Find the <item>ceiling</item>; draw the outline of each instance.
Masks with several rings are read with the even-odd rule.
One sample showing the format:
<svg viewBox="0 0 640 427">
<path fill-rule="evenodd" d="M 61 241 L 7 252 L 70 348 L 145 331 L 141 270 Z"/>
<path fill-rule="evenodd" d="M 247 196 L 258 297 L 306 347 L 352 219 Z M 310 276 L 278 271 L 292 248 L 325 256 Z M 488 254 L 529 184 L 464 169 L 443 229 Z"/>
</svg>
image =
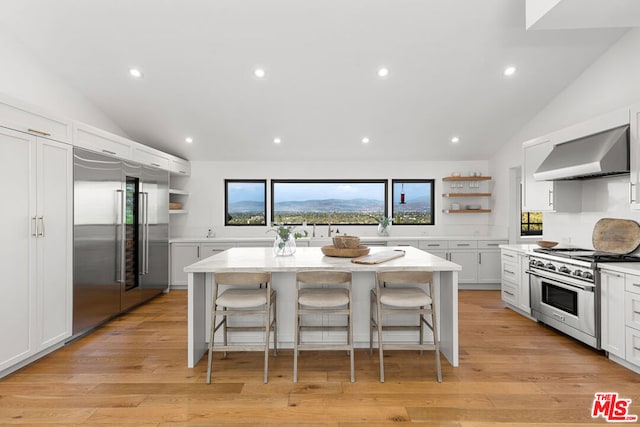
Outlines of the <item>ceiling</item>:
<svg viewBox="0 0 640 427">
<path fill-rule="evenodd" d="M 621 28 L 525 31 L 525 0 L 7 0 L 3 0 L 0 24 L 51 70 L 86 96 L 134 140 L 192 160 L 464 160 L 487 159 L 626 31 Z M 130 67 L 137 67 L 145 74 L 139 81 L 127 74 Z M 506 65 L 515 65 L 518 71 L 509 79 L 502 74 Z M 391 70 L 387 78 L 379 78 L 376 72 L 381 65 Z M 254 76 L 254 69 L 261 66 L 267 74 L 262 80 Z M 456 145 L 450 141 L 454 135 L 461 139 Z M 187 136 L 193 137 L 193 144 L 184 143 Z"/>
</svg>

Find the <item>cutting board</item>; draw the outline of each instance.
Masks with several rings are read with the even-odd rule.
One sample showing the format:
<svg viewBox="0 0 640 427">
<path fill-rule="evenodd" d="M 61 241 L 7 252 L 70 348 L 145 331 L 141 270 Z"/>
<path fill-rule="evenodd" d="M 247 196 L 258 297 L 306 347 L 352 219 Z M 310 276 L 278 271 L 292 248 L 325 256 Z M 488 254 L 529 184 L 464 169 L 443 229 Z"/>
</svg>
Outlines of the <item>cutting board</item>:
<svg viewBox="0 0 640 427">
<path fill-rule="evenodd" d="M 378 264 L 394 259 L 401 257 L 405 255 L 405 250 L 391 250 L 389 251 L 379 252 L 372 254 L 351 259 L 353 263 L 366 264 L 372 265 L 373 264 Z"/>
<path fill-rule="evenodd" d="M 600 251 L 618 254 L 627 254 L 636 250 L 640 245 L 640 224 L 632 220 L 608 218 L 602 218 L 596 224 L 593 231 L 592 242 L 595 250 Z"/>
</svg>

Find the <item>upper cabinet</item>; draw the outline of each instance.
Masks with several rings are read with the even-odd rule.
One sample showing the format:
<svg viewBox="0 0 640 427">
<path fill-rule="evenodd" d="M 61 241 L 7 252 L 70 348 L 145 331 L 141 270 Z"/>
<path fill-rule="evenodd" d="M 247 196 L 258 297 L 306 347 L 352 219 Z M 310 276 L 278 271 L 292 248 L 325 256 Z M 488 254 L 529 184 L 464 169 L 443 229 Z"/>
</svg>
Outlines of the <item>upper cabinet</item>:
<svg viewBox="0 0 640 427">
<path fill-rule="evenodd" d="M 169 171 L 173 174 L 185 176 L 190 176 L 190 165 L 189 161 L 174 156 L 170 156 L 170 166 Z"/>
<path fill-rule="evenodd" d="M 630 199 L 631 209 L 640 210 L 640 104 L 636 104 L 630 107 L 629 115 L 630 125 Z"/>
<path fill-rule="evenodd" d="M 128 160 L 132 160 L 132 153 L 134 142 L 106 131 L 78 122 L 74 122 L 74 136 L 73 141 L 74 145 L 96 152 L 101 153 Z"/>
<path fill-rule="evenodd" d="M 534 139 L 523 144 L 522 177 L 523 181 L 522 196 L 522 211 L 555 211 L 554 196 L 554 186 L 552 181 L 536 181 L 533 175 L 537 169 L 552 150 L 553 146 L 551 137 L 547 136 Z"/>
<path fill-rule="evenodd" d="M 160 151 L 145 146 L 140 144 L 135 144 L 133 151 L 133 160 L 140 163 L 165 170 L 170 170 L 170 164 L 169 155 Z"/>
<path fill-rule="evenodd" d="M 71 121 L 62 118 L 56 117 L 42 111 L 36 107 L 25 105 L 4 95 L 0 95 L 0 126 L 29 133 L 33 135 L 71 144 L 72 138 L 72 128 Z"/>
</svg>

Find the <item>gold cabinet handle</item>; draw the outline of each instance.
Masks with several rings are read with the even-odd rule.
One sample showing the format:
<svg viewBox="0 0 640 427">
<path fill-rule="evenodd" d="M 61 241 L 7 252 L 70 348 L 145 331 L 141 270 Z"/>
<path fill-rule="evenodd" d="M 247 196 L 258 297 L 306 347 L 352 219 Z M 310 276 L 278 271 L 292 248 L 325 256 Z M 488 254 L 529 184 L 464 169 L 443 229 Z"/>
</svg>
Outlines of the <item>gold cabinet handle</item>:
<svg viewBox="0 0 640 427">
<path fill-rule="evenodd" d="M 30 132 L 39 134 L 45 136 L 50 136 L 51 134 L 46 132 L 31 128 L 28 128 L 29 133 Z"/>
</svg>

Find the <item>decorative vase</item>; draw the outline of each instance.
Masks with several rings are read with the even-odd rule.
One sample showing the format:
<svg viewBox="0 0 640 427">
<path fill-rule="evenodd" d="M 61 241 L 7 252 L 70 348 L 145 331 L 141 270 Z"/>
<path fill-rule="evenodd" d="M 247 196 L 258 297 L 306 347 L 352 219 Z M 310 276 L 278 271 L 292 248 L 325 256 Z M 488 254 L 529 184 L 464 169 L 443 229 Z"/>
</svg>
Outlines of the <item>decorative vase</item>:
<svg viewBox="0 0 640 427">
<path fill-rule="evenodd" d="M 382 224 L 378 224 L 377 233 L 381 236 L 389 236 L 389 232 L 390 230 L 391 224 L 387 225 L 386 227 Z"/>
<path fill-rule="evenodd" d="M 291 234 L 285 241 L 279 236 L 277 236 L 274 242 L 273 248 L 273 252 L 275 256 L 289 256 L 293 255 L 296 251 L 296 247 L 295 238 Z"/>
</svg>

